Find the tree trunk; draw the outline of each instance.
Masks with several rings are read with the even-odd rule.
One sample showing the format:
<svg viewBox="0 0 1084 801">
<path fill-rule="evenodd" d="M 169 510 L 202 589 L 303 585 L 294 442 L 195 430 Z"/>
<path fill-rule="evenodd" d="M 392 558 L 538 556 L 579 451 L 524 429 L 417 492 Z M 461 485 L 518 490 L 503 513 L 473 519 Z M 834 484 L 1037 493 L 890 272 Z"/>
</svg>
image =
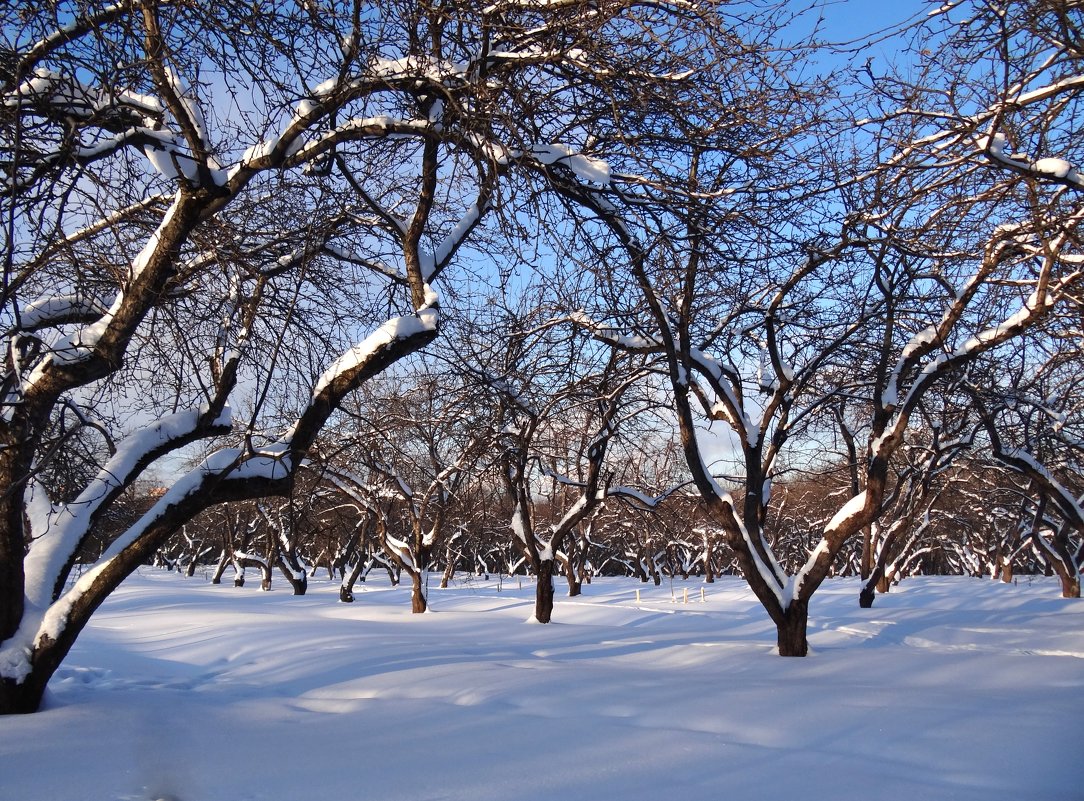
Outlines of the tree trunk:
<svg viewBox="0 0 1084 801">
<path fill-rule="evenodd" d="M 303 596 L 307 593 L 308 577 L 307 571 L 301 568 L 295 559 L 287 559 L 284 555 L 280 555 L 280 561 L 279 565 L 280 571 L 284 577 L 292 587 L 293 595 L 298 596 Z"/>
<path fill-rule="evenodd" d="M 441 577 L 440 589 L 447 589 L 450 582 L 454 576 L 457 555 L 453 550 L 451 544 L 446 547 L 446 565 Z"/>
<path fill-rule="evenodd" d="M 863 527 L 862 533 L 863 539 L 860 566 L 860 578 L 864 581 L 868 580 L 872 574 L 874 568 L 873 549 L 873 528 L 871 524 Z"/>
<path fill-rule="evenodd" d="M 427 603 L 426 592 L 423 582 L 423 573 L 426 571 L 409 571 L 412 583 L 411 602 L 411 609 L 412 613 L 418 614 L 426 612 L 428 607 Z"/>
<path fill-rule="evenodd" d="M 574 549 L 562 562 L 562 567 L 569 587 L 568 594 L 569 597 L 575 597 L 580 595 L 582 591 L 582 583 L 580 577 L 582 568 L 579 562 L 578 555 Z"/>
<path fill-rule="evenodd" d="M 48 678 L 42 679 L 43 671 L 35 670 L 21 683 L 17 684 L 12 679 L 0 678 L 0 716 L 15 714 L 30 714 L 39 710 Z"/>
<path fill-rule="evenodd" d="M 358 555 L 360 556 L 348 575 L 344 575 L 344 578 L 340 587 L 339 596 L 341 602 L 346 603 L 351 603 L 355 600 L 353 592 L 353 588 L 364 570 L 365 562 L 363 555 Z"/>
<path fill-rule="evenodd" d="M 222 551 L 211 580 L 212 584 L 217 585 L 221 583 L 221 580 L 227 566 L 230 562 L 230 556 L 228 550 L 224 548 Z"/>
<path fill-rule="evenodd" d="M 1061 583 L 1062 591 L 1062 597 L 1069 599 L 1079 599 L 1081 595 L 1080 578 L 1079 574 L 1058 571 Z"/>
<path fill-rule="evenodd" d="M 1005 583 L 1013 583 L 1014 574 L 1011 559 L 1004 561 L 1001 573 L 1001 580 Z"/>
<path fill-rule="evenodd" d="M 876 593 L 872 583 L 868 582 L 863 585 L 859 595 L 859 600 L 860 608 L 867 609 L 872 608 L 876 595 Z"/>
<path fill-rule="evenodd" d="M 783 614 L 782 620 L 777 622 L 777 641 L 779 656 L 805 657 L 808 652 L 807 632 L 808 610 L 808 601 L 794 600 Z"/>
<path fill-rule="evenodd" d="M 554 569 L 554 560 L 539 560 L 536 572 L 536 581 L 535 618 L 538 623 L 551 623 L 555 592 L 553 579 Z"/>
</svg>

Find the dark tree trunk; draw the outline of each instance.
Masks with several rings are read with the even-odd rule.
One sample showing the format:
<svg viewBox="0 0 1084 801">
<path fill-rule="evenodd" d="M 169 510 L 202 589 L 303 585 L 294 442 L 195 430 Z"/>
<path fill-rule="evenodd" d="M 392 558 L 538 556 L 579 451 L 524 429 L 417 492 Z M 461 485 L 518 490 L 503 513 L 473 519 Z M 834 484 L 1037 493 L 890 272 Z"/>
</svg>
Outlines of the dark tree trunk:
<svg viewBox="0 0 1084 801">
<path fill-rule="evenodd" d="M 808 652 L 807 632 L 808 610 L 808 601 L 794 600 L 784 613 L 782 619 L 777 622 L 777 641 L 779 656 L 805 657 Z"/>
<path fill-rule="evenodd" d="M 16 684 L 13 680 L 5 678 L 0 679 L 0 716 L 14 714 L 29 714 L 38 711 L 40 707 L 48 679 L 46 671 L 35 670 L 22 683 Z M 42 676 L 46 676 L 43 681 Z"/>
<path fill-rule="evenodd" d="M 307 571 L 303 570 L 295 559 L 288 559 L 284 556 L 280 556 L 280 570 L 292 588 L 293 595 L 298 596 L 306 595 L 308 582 L 308 576 Z"/>
<path fill-rule="evenodd" d="M 365 566 L 365 558 L 359 558 L 348 576 L 345 576 L 340 588 L 339 597 L 341 602 L 347 603 L 351 603 L 355 600 L 353 592 L 353 588 L 364 570 Z"/>
<path fill-rule="evenodd" d="M 867 576 L 859 595 L 859 601 L 860 607 L 865 609 L 872 608 L 877 592 L 887 592 L 887 586 L 888 582 L 885 576 L 885 567 L 879 560 L 868 577 Z"/>
<path fill-rule="evenodd" d="M 554 568 L 554 560 L 539 560 L 536 571 L 536 582 L 535 619 L 540 623 L 547 623 L 551 622 L 554 600 L 554 584 L 553 580 Z"/>
<path fill-rule="evenodd" d="M 859 600 L 860 608 L 867 609 L 872 608 L 876 596 L 876 592 L 871 584 L 867 582 L 862 588 L 859 595 Z"/>
<path fill-rule="evenodd" d="M 568 584 L 568 597 L 574 597 L 579 596 L 582 591 L 582 582 L 580 578 L 582 574 L 583 568 L 576 549 L 572 549 L 572 552 L 568 554 L 567 558 L 562 561 L 562 568 Z"/>
<path fill-rule="evenodd" d="M 229 553 L 227 549 L 223 549 L 222 551 L 211 580 L 212 584 L 216 585 L 220 584 L 226 567 L 230 561 Z"/>
</svg>

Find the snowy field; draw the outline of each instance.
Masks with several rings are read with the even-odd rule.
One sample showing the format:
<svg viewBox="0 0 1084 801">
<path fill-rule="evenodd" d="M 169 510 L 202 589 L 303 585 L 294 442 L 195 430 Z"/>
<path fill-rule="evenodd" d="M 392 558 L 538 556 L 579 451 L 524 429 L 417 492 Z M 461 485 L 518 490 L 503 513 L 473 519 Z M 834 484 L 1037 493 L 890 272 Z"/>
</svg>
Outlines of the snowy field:
<svg viewBox="0 0 1084 801">
<path fill-rule="evenodd" d="M 858 609 L 855 581 L 829 581 L 813 600 L 810 658 L 784 660 L 773 655 L 774 630 L 743 583 L 732 578 L 707 586 L 691 581 L 655 587 L 624 580 L 597 580 L 580 599 L 559 598 L 551 626 L 530 624 L 532 585 L 473 581 L 431 592 L 433 613 L 411 616 L 408 591 L 371 578 L 352 605 L 338 604 L 335 585 L 315 579 L 307 597 L 292 597 L 282 582 L 269 594 L 149 570 L 130 579 L 103 607 L 51 684 L 45 712 L 0 719 L 0 796 L 6 801 L 296 801 L 303 799 L 586 801 L 904 799 L 1080 801 L 1084 791 L 1084 602 L 1062 600 L 1052 579 L 1006 585 L 973 578 L 909 579 L 870 610 Z"/>
</svg>

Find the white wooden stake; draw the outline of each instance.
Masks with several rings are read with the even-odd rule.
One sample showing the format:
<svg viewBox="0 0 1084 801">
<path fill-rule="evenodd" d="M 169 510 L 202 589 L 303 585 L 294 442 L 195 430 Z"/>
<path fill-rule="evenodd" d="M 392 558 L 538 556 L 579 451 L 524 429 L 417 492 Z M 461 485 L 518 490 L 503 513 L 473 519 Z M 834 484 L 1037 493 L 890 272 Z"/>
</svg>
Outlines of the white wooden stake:
<svg viewBox="0 0 1084 801">
<path fill-rule="evenodd" d="M 688 587 L 684 588 L 683 597 L 683 602 L 684 604 L 688 604 Z"/>
<path fill-rule="evenodd" d="M 701 603 L 704 603 L 706 601 L 705 594 L 705 590 L 702 586 L 700 589 L 700 594 L 701 598 L 700 599 Z"/>
<path fill-rule="evenodd" d="M 636 589 L 636 602 L 639 606 L 641 602 L 640 589 Z"/>
</svg>

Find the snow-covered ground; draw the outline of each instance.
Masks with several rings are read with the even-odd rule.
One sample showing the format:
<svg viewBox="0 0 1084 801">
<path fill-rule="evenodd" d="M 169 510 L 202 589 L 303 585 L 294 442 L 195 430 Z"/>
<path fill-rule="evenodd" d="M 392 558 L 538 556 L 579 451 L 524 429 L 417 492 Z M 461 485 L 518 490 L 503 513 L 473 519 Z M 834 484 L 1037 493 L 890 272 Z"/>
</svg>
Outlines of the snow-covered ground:
<svg viewBox="0 0 1084 801">
<path fill-rule="evenodd" d="M 810 658 L 785 660 L 773 655 L 774 629 L 740 579 L 704 586 L 692 581 L 656 587 L 625 580 L 597 580 L 580 599 L 558 599 L 553 625 L 528 624 L 533 588 L 525 581 L 471 581 L 431 592 L 432 614 L 410 615 L 408 591 L 371 578 L 352 605 L 337 603 L 335 585 L 315 579 L 307 597 L 292 597 L 282 583 L 270 594 L 150 571 L 134 576 L 104 605 L 54 679 L 42 714 L 0 718 L 0 797 L 6 801 L 148 801 L 294 801 L 298 799 L 635 801 L 639 799 L 879 799 L 999 799 L 1057 801 L 1084 798 L 1084 602 L 1059 599 L 1056 581 L 1022 579 L 1017 586 L 966 578 L 911 578 L 868 610 L 858 609 L 855 581 L 830 581 L 813 600 Z"/>
</svg>

